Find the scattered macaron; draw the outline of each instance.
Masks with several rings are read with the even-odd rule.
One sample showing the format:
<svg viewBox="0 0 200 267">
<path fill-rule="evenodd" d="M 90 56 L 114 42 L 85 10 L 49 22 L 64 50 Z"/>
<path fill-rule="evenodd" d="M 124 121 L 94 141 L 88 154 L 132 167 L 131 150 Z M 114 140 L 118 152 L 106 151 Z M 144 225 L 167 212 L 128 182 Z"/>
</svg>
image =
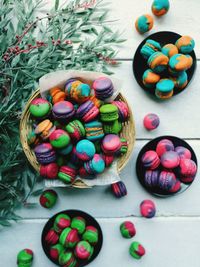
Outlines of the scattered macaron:
<svg viewBox="0 0 200 267">
<path fill-rule="evenodd" d="M 127 195 L 127 189 L 125 184 L 123 183 L 125 182 L 119 181 L 111 184 L 111 188 L 113 193 L 116 198 L 121 198 Z"/>
<path fill-rule="evenodd" d="M 145 249 L 139 242 L 135 241 L 131 243 L 129 250 L 130 255 L 134 258 L 137 259 L 141 259 L 145 254 Z"/>
<path fill-rule="evenodd" d="M 40 201 L 40 205 L 45 208 L 49 208 L 48 209 L 53 207 L 56 204 L 58 196 L 56 192 L 53 190 L 45 190 L 41 195 L 39 201 Z"/>
<path fill-rule="evenodd" d="M 124 221 L 120 226 L 120 230 L 122 237 L 130 239 L 129 238 L 135 237 L 134 236 L 136 235 L 136 231 L 135 227 L 133 223 L 129 221 Z"/>
<path fill-rule="evenodd" d="M 148 113 L 144 118 L 143 121 L 144 127 L 149 131 L 156 129 L 159 125 L 160 124 L 160 120 L 157 114 L 152 113 Z"/>
<path fill-rule="evenodd" d="M 143 15 L 138 18 L 137 19 L 135 23 L 135 27 L 137 31 L 141 34 L 143 34 L 149 31 L 153 28 L 154 21 L 152 16 L 148 14 L 144 14 L 146 15 Z"/>
<path fill-rule="evenodd" d="M 151 6 L 152 12 L 154 15 L 159 17 L 165 15 L 168 11 L 170 7 L 170 3 L 169 0 L 154 0 L 152 4 L 152 8 Z"/>
<path fill-rule="evenodd" d="M 151 218 L 155 216 L 156 212 L 156 208 L 154 202 L 150 200 L 145 200 L 141 202 L 140 207 L 140 212 L 143 217 L 147 218 Z"/>
<path fill-rule="evenodd" d="M 33 261 L 34 255 L 33 251 L 30 249 L 26 249 L 28 248 L 21 250 L 17 255 L 17 265 L 20 267 L 29 267 L 31 266 Z"/>
</svg>

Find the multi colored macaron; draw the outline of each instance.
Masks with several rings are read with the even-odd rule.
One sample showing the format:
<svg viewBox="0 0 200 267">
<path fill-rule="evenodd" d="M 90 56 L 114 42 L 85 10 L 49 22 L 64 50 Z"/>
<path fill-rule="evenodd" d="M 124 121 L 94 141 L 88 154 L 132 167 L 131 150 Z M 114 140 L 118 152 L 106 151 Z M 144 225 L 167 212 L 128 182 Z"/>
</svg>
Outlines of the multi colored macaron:
<svg viewBox="0 0 200 267">
<path fill-rule="evenodd" d="M 123 183 L 125 182 L 119 181 L 118 182 L 112 183 L 111 186 L 112 191 L 115 196 L 115 197 L 119 198 L 123 197 L 127 195 L 127 189 L 125 184 Z"/>
<path fill-rule="evenodd" d="M 156 148 L 156 152 L 160 158 L 165 152 L 170 151 L 174 151 L 174 145 L 172 141 L 168 139 L 164 139 L 160 140 L 157 144 Z"/>
<path fill-rule="evenodd" d="M 52 111 L 53 117 L 57 120 L 67 120 L 71 119 L 74 115 L 75 114 L 75 110 L 73 104 L 71 102 L 67 101 L 61 101 L 55 104 L 54 105 Z"/>
<path fill-rule="evenodd" d="M 58 173 L 58 179 L 67 184 L 72 184 L 75 180 L 75 179 L 77 172 L 76 168 L 70 164 L 64 166 L 63 167 L 62 165 Z"/>
<path fill-rule="evenodd" d="M 180 161 L 180 158 L 177 152 L 173 151 L 168 151 L 164 153 L 161 157 L 161 163 L 164 168 L 171 169 L 175 168 L 179 165 Z"/>
<path fill-rule="evenodd" d="M 118 101 L 116 100 L 111 103 L 116 106 L 118 109 L 118 111 L 119 121 L 123 122 L 127 120 L 129 117 L 129 110 L 128 106 L 125 102 L 121 101 Z"/>
<path fill-rule="evenodd" d="M 29 267 L 31 266 L 33 261 L 34 255 L 33 251 L 30 249 L 26 249 L 28 248 L 21 250 L 17 255 L 17 263 L 19 267 L 21 266 L 21 267 L 25 266 L 23 267 Z"/>
<path fill-rule="evenodd" d="M 161 51 L 162 48 L 161 47 L 160 43 L 155 41 L 156 40 L 148 39 L 142 47 L 140 51 L 141 55 L 146 59 L 148 59 L 153 53 Z"/>
<path fill-rule="evenodd" d="M 167 44 L 163 46 L 161 51 L 162 51 L 163 54 L 170 58 L 176 54 L 178 54 L 178 49 L 176 45 L 170 43 L 168 44 Z"/>
<path fill-rule="evenodd" d="M 183 36 L 181 37 L 177 40 L 175 44 L 176 44 L 177 48 L 178 48 L 180 53 L 187 54 L 192 52 L 195 46 L 195 42 L 194 39 L 189 36 Z"/>
<path fill-rule="evenodd" d="M 197 167 L 196 163 L 192 160 L 191 159 L 181 158 L 180 161 L 179 170 L 178 170 L 180 181 L 187 184 L 193 182 L 194 179 L 196 175 L 197 171 Z"/>
<path fill-rule="evenodd" d="M 127 139 L 123 138 L 120 138 L 121 143 L 121 147 L 119 153 L 119 155 L 126 154 L 128 150 L 128 143 Z"/>
<path fill-rule="evenodd" d="M 69 143 L 70 142 L 70 138 L 69 134 L 65 131 L 61 129 L 56 129 L 58 130 L 53 131 L 49 137 L 50 142 L 52 146 L 59 149 L 62 148 L 66 147 Z"/>
<path fill-rule="evenodd" d="M 58 215 L 57 215 L 55 219 L 53 228 L 54 228 L 56 232 L 60 234 L 63 230 L 71 225 L 71 217 L 70 219 L 69 215 L 62 213 Z"/>
<path fill-rule="evenodd" d="M 38 162 L 41 164 L 48 164 L 56 161 L 56 155 L 55 151 L 50 143 L 43 143 L 38 145 L 34 148 L 34 152 Z"/>
<path fill-rule="evenodd" d="M 39 201 L 40 201 L 40 205 L 45 208 L 49 208 L 48 209 L 53 207 L 56 204 L 58 196 L 56 192 L 57 191 L 51 190 L 45 190 L 41 195 Z"/>
<path fill-rule="evenodd" d="M 154 217 L 156 213 L 156 208 L 154 202 L 151 200 L 145 200 L 141 202 L 140 207 L 140 212 L 142 216 L 149 219 L 150 218 Z"/>
<path fill-rule="evenodd" d="M 72 229 L 76 229 L 77 230 L 79 234 L 83 234 L 83 233 L 85 230 L 86 226 L 86 222 L 84 218 L 80 216 L 76 216 L 78 217 L 75 217 L 72 219 L 71 226 Z"/>
<path fill-rule="evenodd" d="M 30 131 L 28 134 L 27 138 L 28 146 L 29 144 L 32 148 L 33 147 L 39 144 L 40 142 L 40 137 L 37 136 L 34 131 Z"/>
<path fill-rule="evenodd" d="M 79 241 L 78 231 L 76 229 L 72 229 L 69 227 L 68 227 L 64 229 L 61 234 L 59 238 L 59 240 L 60 244 L 61 244 L 66 248 L 74 248 Z"/>
<path fill-rule="evenodd" d="M 29 110 L 32 116 L 33 116 L 37 119 L 41 119 L 44 118 L 49 115 L 49 114 L 51 110 L 51 104 L 45 99 L 41 98 L 37 98 L 33 100 L 31 101 L 33 102 L 31 102 Z"/>
<path fill-rule="evenodd" d="M 110 134 L 106 135 L 102 141 L 101 147 L 104 153 L 107 154 L 114 154 L 120 151 L 121 147 L 121 141 L 118 135 L 113 134 Z"/>
<path fill-rule="evenodd" d="M 91 100 L 89 100 L 80 105 L 76 112 L 76 116 L 82 120 L 84 122 L 88 122 L 94 120 L 98 116 L 99 112 L 99 110 L 94 104 Z"/>
<path fill-rule="evenodd" d="M 57 128 L 53 125 L 53 123 L 48 119 L 45 120 L 39 123 L 36 127 L 34 131 L 36 135 L 41 137 L 41 139 L 45 140 L 49 138 L 50 134 Z"/>
<path fill-rule="evenodd" d="M 169 67 L 173 70 L 177 71 L 181 72 L 179 71 L 184 71 L 190 69 L 193 63 L 193 60 L 191 56 L 187 55 L 179 54 L 175 54 L 177 55 L 172 56 L 169 61 Z"/>
<path fill-rule="evenodd" d="M 92 245 L 98 244 L 97 243 L 99 239 L 98 235 L 98 231 L 97 228 L 96 228 L 93 226 L 87 226 L 83 235 L 82 236 L 83 240 L 88 242 Z"/>
<path fill-rule="evenodd" d="M 51 163 L 50 163 L 46 165 L 41 165 L 40 168 L 40 175 L 46 179 L 56 179 L 57 177 L 58 172 L 59 168 L 60 167 L 56 164 L 58 163 L 53 162 Z"/>
<path fill-rule="evenodd" d="M 50 229 L 46 235 L 45 238 L 45 242 L 49 245 L 53 245 L 57 244 L 58 240 L 59 240 L 59 236 L 57 232 L 53 229 Z"/>
<path fill-rule="evenodd" d="M 95 148 L 94 144 L 90 141 L 86 139 L 82 139 L 84 140 L 79 141 L 76 146 L 76 153 L 77 157 L 83 161 L 87 161 L 93 158 L 93 157 L 95 153 Z"/>
<path fill-rule="evenodd" d="M 150 188 L 156 188 L 158 185 L 158 183 L 160 171 L 156 170 L 148 170 L 145 172 L 144 181 L 146 186 Z"/>
<path fill-rule="evenodd" d="M 98 77 L 93 83 L 92 88 L 94 89 L 95 95 L 98 99 L 103 100 L 103 101 L 112 96 L 114 92 L 114 89 L 112 81 L 107 77 Z"/>
<path fill-rule="evenodd" d="M 144 118 L 143 120 L 143 124 L 145 128 L 149 131 L 156 129 L 159 125 L 160 124 L 160 120 L 157 114 L 152 113 L 148 113 Z"/>
<path fill-rule="evenodd" d="M 145 168 L 153 170 L 157 168 L 160 164 L 160 160 L 156 152 L 152 150 L 148 150 L 150 151 L 146 151 L 143 155 L 141 159 L 142 163 Z"/>
<path fill-rule="evenodd" d="M 183 89 L 187 86 L 188 82 L 188 76 L 186 71 L 184 71 L 180 72 L 177 76 L 176 74 L 176 77 L 171 78 L 174 83 L 175 87 L 179 89 Z"/>
<path fill-rule="evenodd" d="M 170 7 L 170 3 L 169 0 L 154 0 L 152 4 L 151 10 L 152 8 L 152 13 L 156 16 L 161 16 L 165 15 L 168 11 Z"/>
<path fill-rule="evenodd" d="M 145 250 L 144 248 L 139 242 L 135 241 L 131 243 L 129 250 L 130 255 L 134 258 L 137 259 L 141 259 L 145 254 Z"/>
<path fill-rule="evenodd" d="M 75 250 L 75 254 L 78 259 L 84 260 L 88 260 L 90 258 L 93 251 L 93 250 L 89 242 L 85 241 L 81 241 L 76 245 Z"/>
<path fill-rule="evenodd" d="M 190 150 L 185 147 L 181 146 L 177 146 L 175 149 L 175 150 L 178 154 L 180 158 L 182 158 L 191 159 L 192 155 L 190 151 Z"/>
<path fill-rule="evenodd" d="M 101 140 L 104 136 L 103 126 L 101 122 L 97 120 L 95 120 L 84 124 L 85 128 L 86 136 L 86 138 L 91 141 Z"/>
<path fill-rule="evenodd" d="M 84 163 L 84 167 L 86 170 L 88 174 L 99 174 L 103 172 L 105 168 L 105 163 L 101 155 L 97 154 L 94 154 L 93 158 L 90 160 Z"/>
<path fill-rule="evenodd" d="M 59 257 L 62 253 L 63 251 L 64 253 L 64 247 L 60 244 L 59 243 L 50 247 L 49 254 L 51 259 L 56 261 L 60 258 Z"/>
<path fill-rule="evenodd" d="M 102 157 L 105 163 L 105 166 L 108 167 L 113 163 L 114 159 L 114 155 L 112 155 L 102 154 Z"/>
<path fill-rule="evenodd" d="M 156 52 L 152 54 L 149 58 L 147 63 L 148 65 L 154 72 L 159 73 L 164 72 L 162 71 L 166 70 L 167 66 L 168 66 L 169 58 L 161 52 Z"/>
<path fill-rule="evenodd" d="M 134 237 L 136 234 L 136 230 L 134 224 L 130 221 L 124 221 L 120 226 L 120 230 L 122 237 L 130 239 L 128 238 L 130 238 Z"/>
<path fill-rule="evenodd" d="M 170 79 L 161 79 L 156 85 L 155 96 L 156 94 L 157 98 L 164 100 L 164 99 L 168 99 L 172 97 L 174 92 L 174 86 L 175 86 L 173 81 Z"/>
<path fill-rule="evenodd" d="M 75 82 L 73 82 L 71 87 L 70 94 L 70 98 L 78 103 L 82 103 L 88 100 L 90 95 L 91 89 L 89 85 L 84 83 L 81 83 L 76 86 L 74 86 Z"/>
<path fill-rule="evenodd" d="M 157 83 L 158 83 L 160 79 L 160 75 L 154 72 L 152 71 L 154 70 L 148 69 L 143 73 L 142 79 L 143 83 L 144 84 L 146 88 L 155 88 L 156 84 Z"/>
<path fill-rule="evenodd" d="M 154 21 L 152 16 L 148 14 L 144 14 L 146 15 L 143 15 L 138 18 L 137 19 L 135 23 L 135 27 L 137 31 L 141 34 L 143 34 L 149 31 L 153 28 Z"/>
<path fill-rule="evenodd" d="M 173 189 L 176 184 L 177 180 L 175 175 L 172 171 L 168 171 L 162 170 L 164 171 L 161 171 L 159 176 L 158 183 L 158 187 L 162 190 L 168 192 L 169 192 Z"/>
<path fill-rule="evenodd" d="M 76 267 L 77 265 L 77 261 L 75 257 L 72 252 L 72 251 L 69 250 L 65 251 L 66 250 L 62 251 L 60 255 L 59 254 L 59 258 L 58 261 L 60 266 L 72 267 Z"/>
<path fill-rule="evenodd" d="M 69 122 L 65 128 L 69 135 L 72 140 L 76 142 L 83 138 L 84 136 L 85 138 L 85 134 L 86 134 L 84 125 L 80 122 L 82 121 L 76 120 L 72 120 L 74 121 Z"/>
</svg>

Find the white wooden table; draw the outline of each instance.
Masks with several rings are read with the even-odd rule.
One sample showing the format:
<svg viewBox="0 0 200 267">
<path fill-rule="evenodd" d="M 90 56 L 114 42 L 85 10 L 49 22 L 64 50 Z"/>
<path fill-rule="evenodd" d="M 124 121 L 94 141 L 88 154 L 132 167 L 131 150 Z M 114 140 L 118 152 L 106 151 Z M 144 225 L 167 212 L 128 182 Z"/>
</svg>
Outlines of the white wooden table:
<svg viewBox="0 0 200 267">
<path fill-rule="evenodd" d="M 70 189 L 59 189 L 59 201 L 55 208 L 49 211 L 40 207 L 30 210 L 19 210 L 20 215 L 24 218 L 22 222 L 15 224 L 11 228 L 3 229 L 0 236 L 0 254 L 1 266 L 11 267 L 16 266 L 16 255 L 19 250 L 26 247 L 32 248 L 35 253 L 34 267 L 40 267 L 55 266 L 46 257 L 41 248 L 41 233 L 44 225 L 49 217 L 58 212 L 65 209 L 80 209 L 87 212 L 96 217 L 102 228 L 104 236 L 103 248 L 97 259 L 89 265 L 93 267 L 129 267 L 133 266 L 150 267 L 200 267 L 199 249 L 200 245 L 200 187 L 199 172 L 191 187 L 184 193 L 172 198 L 164 199 L 155 198 L 147 193 L 138 182 L 135 172 L 135 163 L 137 155 L 142 146 L 149 140 L 160 135 L 174 135 L 186 139 L 193 148 L 197 156 L 200 155 L 200 128 L 199 124 L 200 112 L 200 88 L 198 79 L 200 72 L 198 68 L 194 79 L 190 86 L 181 95 L 163 103 L 157 103 L 148 97 L 138 86 L 133 76 L 132 69 L 132 60 L 135 50 L 144 37 L 137 34 L 134 28 L 134 20 L 140 15 L 150 12 L 151 1 L 131 0 L 113 0 L 111 4 L 113 18 L 119 19 L 116 26 L 122 30 L 127 41 L 123 48 L 119 49 L 118 59 L 123 63 L 115 70 L 118 77 L 123 77 L 124 82 L 122 92 L 128 99 L 134 112 L 137 134 L 137 139 L 133 153 L 127 166 L 120 175 L 126 184 L 128 191 L 128 196 L 119 200 L 114 198 L 105 186 L 86 190 Z M 161 19 L 156 19 L 155 26 L 151 33 L 163 30 L 170 30 L 182 34 L 188 34 L 194 37 L 196 44 L 195 50 L 198 60 L 200 56 L 200 27 L 199 20 L 200 0 L 171 0 L 171 8 L 169 13 Z M 149 221 L 139 216 L 139 203 L 146 198 L 154 199 L 157 207 L 157 216 Z M 155 112 L 160 116 L 161 122 L 160 126 L 156 131 L 148 132 L 143 128 L 142 119 L 147 112 Z M 119 224 L 125 220 L 131 220 L 136 224 L 137 234 L 135 238 L 131 240 L 122 239 L 119 232 Z M 145 257 L 140 261 L 133 260 L 127 251 L 132 240 L 139 240 L 145 247 L 147 252 Z"/>
</svg>

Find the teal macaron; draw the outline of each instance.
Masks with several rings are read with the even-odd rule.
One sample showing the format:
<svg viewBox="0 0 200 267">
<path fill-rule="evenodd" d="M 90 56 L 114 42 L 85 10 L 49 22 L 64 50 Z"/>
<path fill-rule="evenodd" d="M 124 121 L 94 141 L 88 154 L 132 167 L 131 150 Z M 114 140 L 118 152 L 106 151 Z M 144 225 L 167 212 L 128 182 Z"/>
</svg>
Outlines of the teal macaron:
<svg viewBox="0 0 200 267">
<path fill-rule="evenodd" d="M 160 99 L 167 99 L 172 97 L 173 93 L 174 86 L 174 82 L 170 79 L 161 79 L 156 85 L 155 95 Z"/>
<path fill-rule="evenodd" d="M 104 136 L 103 126 L 101 122 L 96 120 L 94 121 L 93 121 L 86 123 L 85 124 L 86 138 L 89 140 L 94 141 L 102 139 Z"/>
<path fill-rule="evenodd" d="M 90 141 L 86 139 L 82 139 L 84 140 L 79 141 L 76 146 L 76 154 L 78 158 L 84 161 L 88 161 L 88 160 L 92 159 L 96 151 L 94 144 Z"/>
<path fill-rule="evenodd" d="M 149 57 L 148 62 L 147 62 L 149 66 L 154 72 L 159 73 L 164 72 L 162 71 L 166 70 L 167 66 L 168 66 L 169 58 L 167 56 L 160 52 L 156 52 L 154 53 Z"/>
<path fill-rule="evenodd" d="M 181 89 L 185 88 L 188 83 L 188 76 L 186 71 L 182 71 L 184 72 L 180 72 L 178 76 L 171 78 L 172 79 L 174 83 L 176 88 Z"/>
<path fill-rule="evenodd" d="M 111 104 L 105 104 L 100 107 L 100 115 L 101 121 L 105 122 L 109 122 L 117 120 L 119 117 L 118 113 L 118 109 L 115 105 Z"/>
<path fill-rule="evenodd" d="M 160 43 L 157 42 L 151 39 L 148 39 L 144 45 L 142 47 L 140 51 L 141 55 L 146 59 L 148 59 L 152 54 L 156 52 L 161 51 L 162 48 L 161 47 Z"/>
</svg>

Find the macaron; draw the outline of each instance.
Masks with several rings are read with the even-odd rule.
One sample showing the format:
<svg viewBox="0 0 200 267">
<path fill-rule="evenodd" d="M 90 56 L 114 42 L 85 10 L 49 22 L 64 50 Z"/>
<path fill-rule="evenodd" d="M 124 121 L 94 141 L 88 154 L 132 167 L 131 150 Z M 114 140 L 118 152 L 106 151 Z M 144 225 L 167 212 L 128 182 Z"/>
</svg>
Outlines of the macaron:
<svg viewBox="0 0 200 267">
<path fill-rule="evenodd" d="M 111 186 L 112 191 L 115 196 L 115 197 L 119 198 L 123 197 L 127 195 L 127 190 L 125 184 L 121 181 L 117 181 L 119 182 L 112 183 Z"/>
<path fill-rule="evenodd" d="M 131 243 L 129 250 L 130 255 L 134 258 L 137 259 L 141 259 L 145 254 L 145 250 L 144 248 L 139 242 L 135 241 Z"/>
<path fill-rule="evenodd" d="M 37 119 L 41 119 L 49 115 L 49 114 L 51 110 L 51 104 L 45 99 L 41 98 L 37 98 L 33 100 L 31 101 L 33 102 L 31 102 L 29 110 L 32 116 L 33 116 Z"/>
<path fill-rule="evenodd" d="M 148 14 L 144 14 L 146 15 L 143 15 L 137 18 L 136 22 L 135 23 L 135 27 L 137 31 L 141 34 L 143 34 L 149 31 L 153 28 L 154 21 L 152 16 Z"/>
<path fill-rule="evenodd" d="M 55 87 L 51 89 L 50 92 L 50 96 L 51 94 L 53 104 L 57 103 L 58 102 L 64 101 L 66 97 L 64 90 L 63 92 L 59 87 Z"/>
<path fill-rule="evenodd" d="M 76 120 L 72 120 L 74 121 L 69 122 L 65 128 L 69 135 L 72 140 L 76 142 L 85 137 L 86 132 L 85 131 L 84 125 L 80 122 L 82 121 Z"/>
<path fill-rule="evenodd" d="M 124 221 L 120 226 L 120 230 L 122 237 L 129 239 L 135 236 L 136 234 L 136 230 L 134 224 L 130 221 Z"/>
<path fill-rule="evenodd" d="M 156 188 L 158 185 L 159 176 L 160 172 L 157 170 L 148 170 L 145 172 L 144 181 L 146 186 L 150 188 Z"/>
<path fill-rule="evenodd" d="M 118 119 L 119 118 L 118 111 L 118 107 L 117 109 L 116 105 L 110 104 L 105 104 L 100 107 L 100 115 L 101 121 L 106 122 L 112 122 Z"/>
<path fill-rule="evenodd" d="M 87 260 L 89 259 L 91 255 L 92 249 L 91 245 L 86 241 L 81 241 L 76 245 L 75 250 L 75 254 L 77 258 L 83 260 Z"/>
<path fill-rule="evenodd" d="M 159 16 L 157 17 L 165 15 L 168 11 L 170 7 L 170 4 L 169 0 L 154 0 L 152 4 L 151 10 L 152 8 L 152 12 L 155 16 Z"/>
<path fill-rule="evenodd" d="M 165 45 L 162 47 L 162 48 L 161 52 L 165 55 L 170 58 L 176 54 L 178 54 L 178 49 L 176 45 L 170 43 Z"/>
<path fill-rule="evenodd" d="M 49 139 L 48 138 L 50 135 L 56 128 L 53 124 L 49 119 L 47 119 L 39 123 L 36 127 L 34 131 L 36 135 L 40 136 L 43 140 Z"/>
<path fill-rule="evenodd" d="M 97 243 L 99 238 L 98 237 L 98 232 L 97 228 L 96 228 L 93 226 L 87 226 L 84 233 L 83 232 L 82 238 L 83 240 L 88 242 L 92 245 L 98 244 Z"/>
<path fill-rule="evenodd" d="M 50 163 L 46 165 L 41 165 L 40 168 L 40 175 L 46 179 L 56 179 L 57 177 L 58 172 L 59 168 L 60 167 L 56 164 L 58 163 L 52 162 L 54 163 Z"/>
<path fill-rule="evenodd" d="M 88 173 L 87 168 L 86 170 L 85 166 L 81 166 L 78 171 L 80 177 L 82 177 L 82 178 L 91 180 L 95 178 L 95 174 Z"/>
<path fill-rule="evenodd" d="M 174 187 L 176 184 L 177 180 L 175 174 L 171 171 L 163 171 L 165 170 L 161 171 L 159 176 L 158 183 L 158 187 L 162 190 L 167 191 L 165 192 L 170 192 Z"/>
<path fill-rule="evenodd" d="M 75 112 L 74 107 L 72 103 L 68 101 L 61 101 L 59 102 L 54 104 L 53 107 L 52 112 L 54 119 L 59 120 L 68 120 L 72 118 L 74 116 Z"/>
<path fill-rule="evenodd" d="M 190 150 L 182 146 L 177 146 L 175 149 L 175 150 L 178 154 L 180 158 L 182 158 L 191 159 L 192 155 Z"/>
<path fill-rule="evenodd" d="M 164 71 L 164 69 L 165 71 L 168 65 L 169 59 L 169 58 L 161 52 L 156 52 L 152 54 L 149 58 L 147 63 L 150 68 L 156 73 L 160 73 Z"/>
<path fill-rule="evenodd" d="M 94 144 L 90 141 L 86 139 L 82 139 L 84 140 L 79 141 L 76 146 L 76 154 L 79 159 L 83 161 L 87 161 L 93 158 L 95 153 L 95 148 Z"/>
<path fill-rule="evenodd" d="M 112 81 L 107 77 L 100 77 L 96 79 L 95 79 L 93 83 L 92 88 L 94 89 L 95 95 L 97 98 L 103 101 L 112 96 L 114 92 L 114 89 Z"/>
<path fill-rule="evenodd" d="M 103 127 L 104 133 L 107 134 L 119 134 L 122 129 L 122 123 L 117 120 L 110 122 L 104 122 Z"/>
<path fill-rule="evenodd" d="M 76 147 L 74 146 L 71 153 L 70 154 L 70 163 L 71 163 L 76 167 L 80 167 L 78 166 L 82 165 L 82 160 L 77 156 Z"/>
<path fill-rule="evenodd" d="M 51 246 L 49 252 L 50 258 L 55 261 L 56 261 L 60 258 L 59 257 L 64 250 L 64 247 L 60 244 L 58 242 L 58 244 Z"/>
<path fill-rule="evenodd" d="M 77 173 L 76 168 L 69 164 L 68 165 L 62 166 L 61 167 L 58 173 L 58 179 L 67 184 L 72 184 L 74 181 Z"/>
<path fill-rule="evenodd" d="M 174 151 L 174 146 L 171 140 L 167 139 L 164 139 L 160 140 L 157 144 L 156 148 L 156 152 L 160 158 L 165 152 L 170 151 Z"/>
<path fill-rule="evenodd" d="M 162 48 L 161 47 L 160 43 L 155 41 L 156 40 L 148 39 L 142 47 L 140 51 L 140 54 L 146 59 L 148 59 L 152 54 L 156 52 L 161 51 Z"/>
<path fill-rule="evenodd" d="M 146 151 L 143 155 L 141 159 L 141 161 L 143 165 L 145 168 L 153 170 L 157 168 L 160 164 L 160 160 L 156 152 L 152 150 L 148 150 L 150 151 Z"/>
<path fill-rule="evenodd" d="M 192 52 L 195 46 L 195 42 L 194 39 L 189 36 L 183 36 L 181 37 L 177 40 L 175 44 L 177 47 L 180 53 L 187 54 Z"/>
<path fill-rule="evenodd" d="M 105 168 L 105 163 L 101 155 L 97 154 L 94 154 L 93 158 L 90 160 L 84 163 L 84 167 L 86 170 L 88 174 L 99 174 L 103 172 Z"/>
<path fill-rule="evenodd" d="M 155 216 L 156 212 L 156 208 L 154 202 L 151 200 L 145 200 L 141 202 L 140 207 L 140 212 L 142 216 L 149 219 Z"/>
<path fill-rule="evenodd" d="M 41 164 L 48 164 L 54 162 L 56 159 L 56 154 L 51 144 L 49 143 L 43 143 L 38 145 L 34 148 L 34 152 L 38 162 Z"/>
<path fill-rule="evenodd" d="M 27 138 L 27 142 L 29 146 L 33 146 L 33 147 L 39 144 L 40 142 L 40 137 L 37 136 L 34 131 L 30 131 L 28 134 Z"/>
<path fill-rule="evenodd" d="M 143 73 L 142 79 L 143 83 L 144 84 L 146 88 L 155 88 L 156 84 L 157 83 L 158 83 L 160 79 L 160 75 L 154 72 L 152 71 L 154 70 L 148 69 Z"/>
<path fill-rule="evenodd" d="M 180 158 L 177 152 L 173 151 L 168 151 L 164 153 L 161 157 L 161 163 L 164 168 L 171 169 L 175 168 L 179 165 L 180 161 Z"/>
<path fill-rule="evenodd" d="M 41 195 L 39 200 L 40 202 L 40 204 L 42 207 L 50 209 L 51 208 L 56 204 L 58 196 L 56 192 L 53 190 L 45 190 Z"/>
<path fill-rule="evenodd" d="M 174 82 L 172 80 L 168 79 L 164 78 L 166 79 L 161 79 L 156 85 L 155 96 L 156 94 L 157 98 L 162 99 L 168 99 L 172 97 L 174 92 Z"/>
<path fill-rule="evenodd" d="M 169 61 L 169 66 L 172 70 L 179 71 L 179 72 L 182 71 L 189 70 L 187 69 L 191 68 L 192 64 L 193 64 L 193 60 L 191 56 L 182 54 L 177 54 L 173 56 L 172 56 Z"/>
<path fill-rule="evenodd" d="M 184 71 L 180 72 L 177 76 L 176 74 L 176 77 L 173 77 L 171 78 L 174 83 L 176 88 L 181 89 L 185 88 L 187 86 L 188 82 L 188 76 L 186 71 Z"/>
<path fill-rule="evenodd" d="M 176 182 L 169 191 L 171 193 L 176 193 L 181 190 L 181 183 L 177 178 Z"/>
<path fill-rule="evenodd" d="M 72 229 L 69 227 L 68 227 L 64 229 L 61 234 L 59 239 L 59 243 L 63 245 L 64 247 L 69 248 L 74 248 L 79 241 L 78 231 L 76 229 Z"/>
<path fill-rule="evenodd" d="M 26 249 L 28 248 L 21 250 L 17 255 L 17 262 L 18 266 L 25 267 L 29 267 L 31 266 L 33 261 L 34 255 L 33 251 L 30 249 Z"/>
<path fill-rule="evenodd" d="M 160 120 L 157 114 L 152 113 L 148 113 L 144 118 L 143 120 L 143 124 L 145 128 L 149 131 L 155 130 L 159 125 L 160 124 Z"/>
<path fill-rule="evenodd" d="M 84 124 L 85 128 L 86 136 L 86 138 L 91 141 L 101 140 L 104 136 L 103 126 L 101 122 L 97 120 L 95 120 Z"/>
<path fill-rule="evenodd" d="M 50 142 L 52 146 L 59 149 L 59 148 L 63 148 L 67 146 L 69 144 L 70 140 L 69 134 L 65 131 L 61 129 L 56 129 L 58 130 L 53 131 L 49 137 Z"/>
<path fill-rule="evenodd" d="M 56 232 L 60 234 L 63 230 L 71 225 L 71 218 L 66 214 L 62 213 L 58 215 L 57 215 L 55 220 L 54 223 L 53 229 L 54 228 Z"/>
<path fill-rule="evenodd" d="M 65 267 L 63 266 L 68 267 L 76 267 L 77 265 L 77 261 L 74 255 L 73 256 L 73 252 L 69 250 L 61 252 L 61 254 L 59 256 L 58 262 L 59 260 L 59 265 Z"/>
<path fill-rule="evenodd" d="M 69 155 L 72 151 L 73 147 L 73 145 L 74 144 L 70 143 L 65 147 L 60 149 L 57 149 L 57 153 L 63 156 Z"/>
<path fill-rule="evenodd" d="M 121 101 L 113 101 L 112 104 L 116 106 L 118 109 L 118 111 L 119 121 L 123 122 L 127 120 L 128 119 L 130 114 L 129 115 L 129 110 L 128 106 L 125 102 Z"/>
<path fill-rule="evenodd" d="M 70 94 L 71 99 L 72 99 L 78 103 L 82 103 L 88 100 L 90 95 L 91 89 L 89 85 L 84 83 L 81 83 L 76 86 L 74 86 L 75 82 L 73 82 L 71 87 Z"/>
<path fill-rule="evenodd" d="M 58 240 L 59 240 L 59 236 L 54 229 L 50 229 L 46 235 L 45 238 L 45 242 L 49 245 L 53 245 L 57 244 Z"/>
<path fill-rule="evenodd" d="M 108 167 L 112 164 L 114 160 L 114 156 L 112 155 L 110 155 L 102 154 L 102 157 L 105 163 L 105 166 Z"/>
<path fill-rule="evenodd" d="M 126 139 L 124 138 L 120 138 L 121 142 L 121 147 L 119 153 L 119 155 L 122 155 L 127 153 L 128 149 L 128 143 Z"/>
<path fill-rule="evenodd" d="M 95 95 L 91 95 L 89 98 L 90 102 L 91 100 L 97 108 L 100 108 L 101 104 L 102 106 L 104 102 L 96 97 Z"/>
<path fill-rule="evenodd" d="M 72 83 L 73 85 L 73 86 L 77 87 L 80 83 L 81 85 L 81 81 L 80 81 L 75 78 L 71 78 L 67 80 L 65 86 L 65 93 L 68 98 L 70 98 L 70 94 L 72 87 Z"/>
<path fill-rule="evenodd" d="M 192 160 L 191 159 L 181 158 L 180 160 L 180 164 L 178 169 L 179 177 L 181 181 L 182 182 L 187 184 L 193 182 L 194 179 L 196 175 L 197 171 L 197 167 L 196 163 Z"/>
<path fill-rule="evenodd" d="M 72 229 L 76 229 L 77 230 L 79 234 L 83 234 L 83 233 L 85 230 L 86 226 L 86 222 L 84 218 L 80 216 L 76 217 L 75 217 L 72 219 L 71 226 Z"/>
<path fill-rule="evenodd" d="M 89 100 L 80 105 L 76 112 L 76 116 L 82 120 L 84 122 L 88 122 L 94 120 L 95 120 L 99 113 L 99 110 L 94 104 L 91 100 Z"/>
<path fill-rule="evenodd" d="M 116 153 L 120 151 L 121 147 L 121 141 L 119 136 L 114 134 L 109 134 L 105 136 L 102 141 L 101 147 L 104 153 L 107 154 L 111 154 L 111 155 Z"/>
</svg>

